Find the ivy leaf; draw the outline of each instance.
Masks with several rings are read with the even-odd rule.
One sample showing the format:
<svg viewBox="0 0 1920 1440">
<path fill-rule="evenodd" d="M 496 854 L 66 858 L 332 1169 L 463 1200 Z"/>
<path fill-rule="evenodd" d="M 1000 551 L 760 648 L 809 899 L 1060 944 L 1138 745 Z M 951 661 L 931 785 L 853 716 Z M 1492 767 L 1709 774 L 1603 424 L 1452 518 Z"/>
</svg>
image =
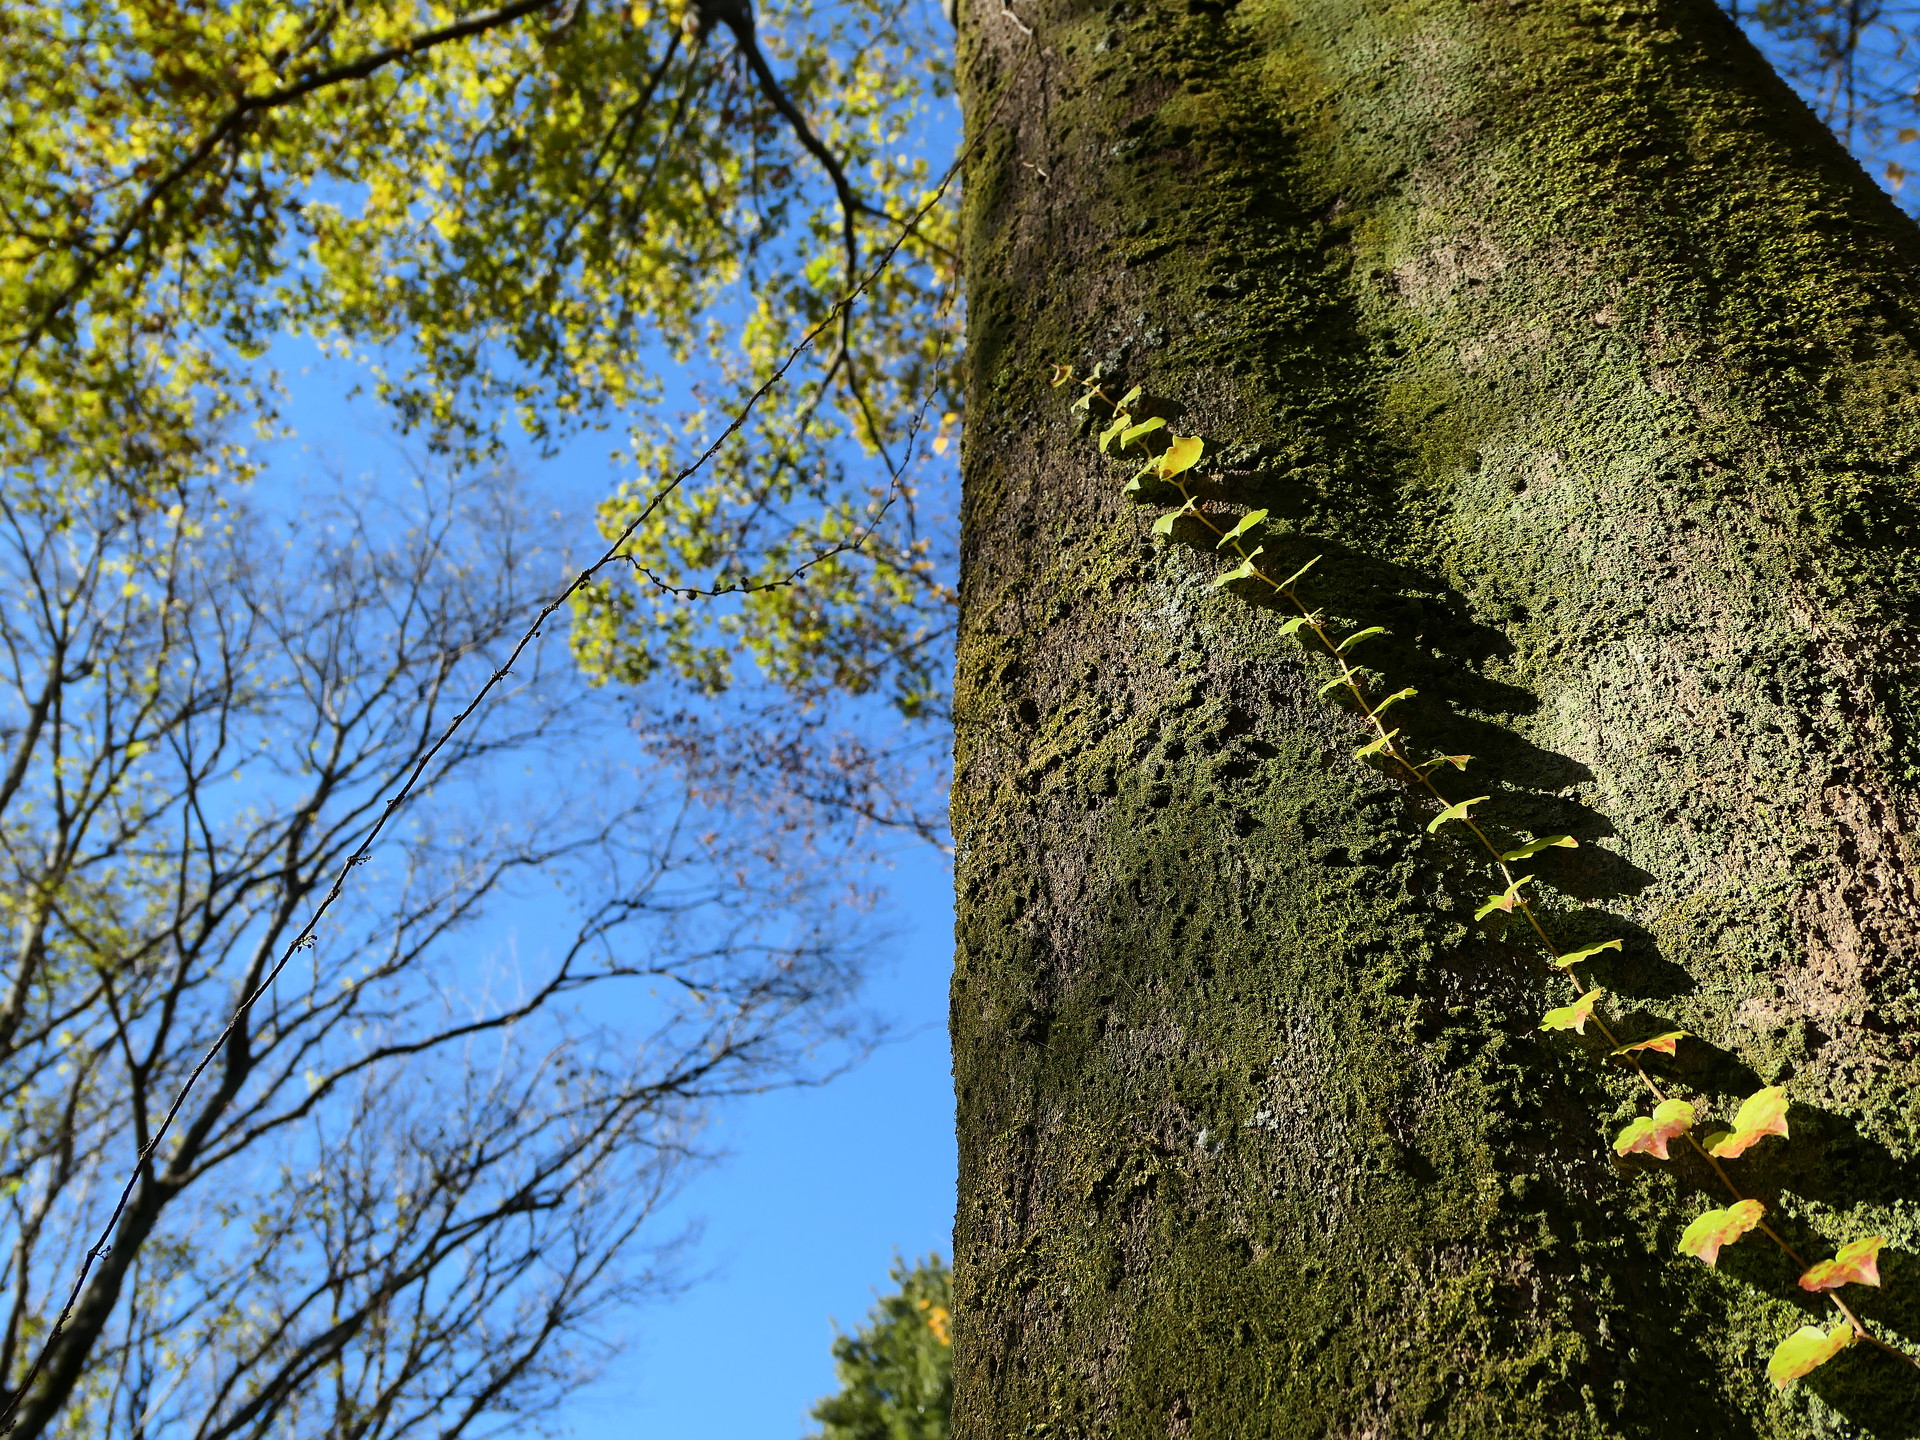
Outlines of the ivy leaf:
<svg viewBox="0 0 1920 1440">
<path fill-rule="evenodd" d="M 1283 591 L 1287 590 L 1308 573 L 1314 566 L 1318 564 L 1322 556 L 1315 556 L 1280 584 L 1277 588 Z"/>
<path fill-rule="evenodd" d="M 1097 389 L 1087 389 L 1070 407 L 1070 411 L 1090 411 L 1090 406 L 1097 393 Z"/>
<path fill-rule="evenodd" d="M 1585 962 L 1601 952 L 1610 949 L 1617 951 L 1622 950 L 1623 942 L 1618 938 L 1561 956 L 1552 963 L 1561 968 L 1566 969 L 1576 964 Z"/>
<path fill-rule="evenodd" d="M 1467 819 L 1469 807 L 1485 801 L 1491 797 L 1483 795 L 1465 800 L 1449 806 L 1427 824 L 1428 833 L 1435 833 L 1444 824 L 1450 821 Z M 1410 695 L 1416 692 L 1407 690 L 1390 697 L 1374 710 L 1375 714 L 1403 695 Z"/>
<path fill-rule="evenodd" d="M 1117 403 L 1116 410 L 1127 410 L 1141 397 L 1143 391 L 1139 385 L 1134 385 Z"/>
<path fill-rule="evenodd" d="M 1738 1158 L 1757 1141 L 1767 1135 L 1778 1135 L 1786 1139 L 1789 1133 L 1786 1115 L 1788 1106 L 1784 1087 L 1772 1086 L 1757 1092 L 1744 1101 L 1735 1117 L 1733 1133 L 1716 1142 L 1710 1149 L 1711 1155 L 1723 1159 Z"/>
<path fill-rule="evenodd" d="M 1120 436 L 1120 448 L 1124 450 L 1146 435 L 1165 426 L 1164 418 L 1154 417 L 1138 424 L 1129 426 Z"/>
<path fill-rule="evenodd" d="M 1302 628 L 1316 623 L 1320 617 L 1316 611 L 1314 614 L 1299 616 L 1284 622 L 1280 628 L 1281 636 L 1292 636 Z"/>
<path fill-rule="evenodd" d="M 1766 1207 L 1760 1201 L 1748 1198 L 1724 1209 L 1710 1210 L 1694 1220 L 1683 1233 L 1680 1244 L 1681 1251 L 1698 1257 L 1710 1267 L 1716 1266 L 1718 1252 L 1722 1246 L 1733 1243 L 1758 1225 Z"/>
<path fill-rule="evenodd" d="M 1437 756 L 1425 762 L 1419 767 L 1423 774 L 1431 772 L 1443 764 L 1450 763 L 1458 770 L 1464 771 L 1468 763 L 1473 757 L 1469 755 L 1445 755 Z"/>
<path fill-rule="evenodd" d="M 1781 1342 L 1768 1362 L 1768 1376 L 1782 1390 L 1794 1380 L 1802 1377 L 1826 1362 L 1855 1339 L 1855 1333 L 1848 1321 L 1840 1320 L 1830 1331 L 1822 1332 L 1818 1326 L 1803 1326 Z"/>
<path fill-rule="evenodd" d="M 1157 475 L 1163 480 L 1168 480 L 1193 468 L 1203 456 L 1204 442 L 1199 436 L 1187 437 L 1173 436 L 1169 448 L 1159 456 L 1156 465 Z"/>
<path fill-rule="evenodd" d="M 1887 1241 L 1877 1236 L 1854 1241 L 1843 1247 L 1833 1259 L 1815 1265 L 1799 1278 L 1798 1285 L 1804 1290 L 1817 1293 L 1832 1290 L 1849 1283 L 1858 1283 L 1878 1287 L 1880 1282 L 1877 1266 L 1877 1254 Z"/>
<path fill-rule="evenodd" d="M 1350 636 L 1339 644 L 1336 648 L 1336 653 L 1344 653 L 1373 636 L 1387 633 L 1384 627 L 1374 626 L 1362 630 Z"/>
<path fill-rule="evenodd" d="M 1263 553 L 1263 547 L 1256 547 L 1238 566 L 1216 577 L 1212 583 L 1214 588 L 1220 588 L 1236 581 L 1254 577 L 1257 573 L 1254 563 L 1255 559 Z"/>
<path fill-rule="evenodd" d="M 1175 525 L 1179 519 L 1189 516 L 1195 513 L 1192 503 L 1190 501 L 1186 506 L 1158 517 L 1152 528 L 1154 534 L 1162 536 L 1170 536 Z"/>
<path fill-rule="evenodd" d="M 1386 697 L 1373 707 L 1370 715 L 1376 717 L 1390 706 L 1401 700 L 1411 698 L 1417 695 L 1419 691 L 1409 686 Z"/>
<path fill-rule="evenodd" d="M 1518 848 L 1501 854 L 1502 862 L 1510 862 L 1531 857 L 1551 847 L 1577 848 L 1578 842 L 1570 836 L 1560 835 L 1533 840 Z"/>
<path fill-rule="evenodd" d="M 1621 1132 L 1614 1142 L 1616 1153 L 1623 1157 L 1630 1153 L 1645 1152 L 1663 1160 L 1670 1159 L 1667 1142 L 1689 1131 L 1695 1118 L 1695 1107 L 1687 1101 L 1668 1099 L 1655 1108 L 1653 1115 L 1637 1117 Z"/>
<path fill-rule="evenodd" d="M 1511 914 L 1519 900 L 1519 888 L 1533 878 L 1530 874 L 1515 879 L 1503 893 L 1492 896 L 1477 910 L 1474 917 L 1476 921 L 1484 919 L 1496 910 Z"/>
<path fill-rule="evenodd" d="M 1355 751 L 1353 756 L 1356 760 L 1380 753 L 1388 749 L 1394 740 L 1401 733 L 1397 728 L 1385 732 L 1378 738 Z"/>
<path fill-rule="evenodd" d="M 1119 411 L 1113 417 L 1108 427 L 1099 435 L 1099 450 L 1106 454 L 1112 441 L 1123 433 L 1132 422 L 1132 417 L 1124 411 Z"/>
<path fill-rule="evenodd" d="M 1251 511 L 1221 537 L 1216 548 L 1224 548 L 1230 543 L 1237 540 L 1267 518 L 1269 512 L 1265 509 Z"/>
<path fill-rule="evenodd" d="M 1074 372 L 1073 366 L 1069 364 L 1054 364 L 1052 368 L 1052 374 L 1049 384 L 1056 389 L 1073 378 Z"/>
<path fill-rule="evenodd" d="M 1540 1029 L 1556 1031 L 1571 1030 L 1579 1034 L 1584 1034 L 1584 1025 L 1591 1018 L 1596 1003 L 1605 992 L 1603 988 L 1596 987 L 1579 997 L 1573 1005 L 1552 1009 L 1544 1016 Z"/>
<path fill-rule="evenodd" d="M 1655 1051 L 1669 1055 L 1675 1055 L 1677 1042 L 1680 1038 L 1687 1038 L 1690 1032 L 1682 1030 L 1673 1030 L 1643 1041 L 1617 1047 L 1611 1054 L 1620 1055 L 1642 1051 Z"/>
<path fill-rule="evenodd" d="M 1349 675 L 1342 673 L 1335 676 L 1320 686 L 1317 692 L 1318 697 L 1323 698 L 1340 687 L 1349 683 Z"/>
</svg>

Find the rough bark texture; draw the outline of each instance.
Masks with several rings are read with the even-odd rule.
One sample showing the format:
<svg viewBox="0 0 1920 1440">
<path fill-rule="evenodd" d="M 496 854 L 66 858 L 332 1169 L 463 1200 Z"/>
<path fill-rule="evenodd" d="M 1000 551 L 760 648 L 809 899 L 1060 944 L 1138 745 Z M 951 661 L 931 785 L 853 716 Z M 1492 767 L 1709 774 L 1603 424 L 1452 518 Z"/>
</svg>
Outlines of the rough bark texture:
<svg viewBox="0 0 1920 1440">
<path fill-rule="evenodd" d="M 1616 1162 L 1607 1143 L 1640 1099 L 1589 1043 L 1536 1028 L 1569 994 L 1516 932 L 1470 920 L 1488 871 L 1413 793 L 1349 757 L 1367 735 L 1256 596 L 1210 588 L 1223 562 L 1197 545 L 1161 543 L 1046 376 L 1052 362 L 1103 363 L 1222 455 L 1204 483 L 1225 512 L 1270 507 L 1277 567 L 1324 552 L 1316 593 L 1343 624 L 1390 626 L 1369 659 L 1420 697 L 1397 712 L 1416 737 L 1478 757 L 1462 782 L 1502 834 L 1573 832 L 1583 844 L 1537 865 L 1553 926 L 1571 944 L 1625 935 L 1625 953 L 1599 970 L 1634 1033 L 1694 1031 L 1665 1072 L 1721 1116 L 1762 1082 L 1790 1085 L 1793 1137 L 1766 1141 L 1736 1168 L 1810 1260 L 1863 1233 L 1890 1236 L 1883 1291 L 1853 1291 L 1887 1338 L 1920 1349 L 1920 890 L 1914 879 L 1920 689 L 1920 238 L 1706 0 L 1621 4 L 1360 0 L 1017 0 L 1031 43 L 993 0 L 964 0 L 960 59 L 977 149 L 965 175 L 970 334 L 956 820 L 960 917 L 953 1011 L 960 1121 L 955 1433 L 958 1438 L 1920 1435 L 1916 1371 L 1859 1345 L 1780 1398 L 1763 1367 L 1780 1337 L 1823 1311 L 1757 1235 L 1709 1269 L 1675 1251 L 1685 1222 L 1722 1198 L 1699 1163 Z"/>
</svg>

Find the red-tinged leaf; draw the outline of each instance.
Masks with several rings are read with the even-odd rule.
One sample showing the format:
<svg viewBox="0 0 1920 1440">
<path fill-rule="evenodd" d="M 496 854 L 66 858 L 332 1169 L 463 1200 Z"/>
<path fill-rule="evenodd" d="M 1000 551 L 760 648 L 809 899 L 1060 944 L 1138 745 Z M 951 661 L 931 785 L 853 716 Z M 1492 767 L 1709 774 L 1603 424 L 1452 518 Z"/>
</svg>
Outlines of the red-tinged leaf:
<svg viewBox="0 0 1920 1440">
<path fill-rule="evenodd" d="M 1736 1241 L 1759 1223 L 1765 1207 L 1759 1200 L 1746 1199 L 1724 1209 L 1710 1210 L 1693 1221 L 1683 1233 L 1680 1246 L 1683 1253 L 1695 1255 L 1711 1267 L 1715 1266 L 1720 1248 Z"/>
<path fill-rule="evenodd" d="M 1787 1107 L 1784 1087 L 1766 1087 L 1744 1101 L 1735 1117 L 1733 1133 L 1725 1137 L 1712 1146 L 1710 1154 L 1723 1159 L 1738 1158 L 1757 1141 L 1768 1135 L 1788 1136 Z"/>
<path fill-rule="evenodd" d="M 1788 1137 L 1789 1129 L 1786 1117 L 1788 1105 L 1784 1086 L 1770 1086 L 1747 1098 L 1742 1104 L 1734 1119 L 1735 1132 L 1752 1131 L 1762 1134 L 1776 1134 L 1784 1138 Z"/>
<path fill-rule="evenodd" d="M 1519 888 L 1535 877 L 1529 874 L 1518 878 L 1511 883 L 1503 893 L 1491 896 L 1477 910 L 1474 917 L 1476 921 L 1484 919 L 1496 910 L 1511 914 L 1520 900 Z"/>
<path fill-rule="evenodd" d="M 1821 1292 L 1836 1289 L 1845 1284 L 1858 1283 L 1877 1287 L 1880 1283 L 1877 1265 L 1877 1254 L 1886 1242 L 1883 1237 L 1869 1237 L 1843 1246 L 1834 1259 L 1816 1264 L 1799 1279 L 1800 1288 L 1810 1292 Z"/>
<path fill-rule="evenodd" d="M 1668 1142 L 1690 1130 L 1696 1111 L 1690 1103 L 1671 1098 L 1657 1106 L 1652 1116 L 1638 1117 L 1623 1130 L 1615 1142 L 1616 1153 L 1621 1156 L 1637 1152 L 1649 1153 L 1660 1159 L 1669 1159 Z"/>
<path fill-rule="evenodd" d="M 1585 1023 L 1590 1019 L 1597 1000 L 1606 992 L 1601 988 L 1596 988 L 1585 993 L 1573 1005 L 1550 1010 L 1543 1018 L 1541 1030 L 1570 1030 L 1583 1034 Z"/>
<path fill-rule="evenodd" d="M 1801 1327 L 1783 1341 L 1776 1349 L 1768 1364 L 1768 1376 L 1782 1390 L 1794 1380 L 1806 1376 L 1855 1340 L 1855 1333 L 1849 1323 L 1843 1320 L 1836 1323 L 1832 1330 L 1824 1332 L 1816 1326 Z"/>
<path fill-rule="evenodd" d="M 1611 1053 L 1619 1055 L 1643 1051 L 1656 1051 L 1670 1056 L 1675 1054 L 1678 1040 L 1688 1037 L 1690 1033 L 1683 1030 L 1675 1030 L 1638 1042 L 1618 1047 Z"/>
<path fill-rule="evenodd" d="M 1073 378 L 1074 371 L 1071 365 L 1054 364 L 1052 368 L 1052 375 L 1049 382 L 1052 387 L 1057 388 Z"/>
<path fill-rule="evenodd" d="M 1400 733 L 1399 728 L 1386 731 L 1373 741 L 1355 751 L 1355 758 L 1359 759 L 1384 752 L 1390 749 L 1395 739 Z"/>
</svg>

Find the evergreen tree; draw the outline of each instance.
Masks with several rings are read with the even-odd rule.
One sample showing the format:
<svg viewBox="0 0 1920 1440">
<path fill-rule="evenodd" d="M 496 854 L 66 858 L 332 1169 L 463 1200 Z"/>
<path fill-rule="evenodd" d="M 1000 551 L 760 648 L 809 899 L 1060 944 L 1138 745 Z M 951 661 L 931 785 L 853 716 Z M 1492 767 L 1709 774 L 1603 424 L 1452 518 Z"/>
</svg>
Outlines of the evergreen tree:
<svg viewBox="0 0 1920 1440">
<path fill-rule="evenodd" d="M 823 1425 L 817 1440 L 947 1440 L 951 1392 L 950 1279 L 948 1267 L 937 1254 L 911 1265 L 897 1259 L 890 1272 L 898 1290 L 879 1299 L 865 1324 L 853 1334 L 839 1336 L 832 1345 L 841 1392 L 822 1400 L 811 1413 Z"/>
</svg>

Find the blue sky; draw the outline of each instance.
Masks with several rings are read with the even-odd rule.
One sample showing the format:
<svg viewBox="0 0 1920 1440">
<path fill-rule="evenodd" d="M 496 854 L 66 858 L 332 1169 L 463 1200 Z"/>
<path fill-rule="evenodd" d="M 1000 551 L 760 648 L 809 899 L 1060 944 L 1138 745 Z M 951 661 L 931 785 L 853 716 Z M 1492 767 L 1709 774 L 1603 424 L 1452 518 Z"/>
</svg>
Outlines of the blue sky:
<svg viewBox="0 0 1920 1440">
<path fill-rule="evenodd" d="M 652 1233 L 655 1240 L 690 1225 L 700 1237 L 682 1258 L 683 1292 L 636 1308 L 620 1325 L 627 1347 L 608 1361 L 601 1381 L 575 1398 L 559 1425 L 586 1440 L 698 1434 L 718 1440 L 795 1440 L 811 1431 L 809 1407 L 835 1387 L 830 1347 L 836 1330 L 856 1327 L 886 1283 L 893 1257 L 949 1253 L 955 1193 L 955 1143 L 946 1008 L 952 949 L 952 875 L 947 857 L 923 841 L 895 841 L 881 865 L 848 878 L 884 889 L 865 1002 L 893 1037 L 855 1069 L 820 1087 L 769 1093 L 720 1110 L 705 1142 L 722 1156 L 693 1179 Z M 400 475 L 402 455 L 375 402 L 344 398 L 356 374 L 350 367 L 318 361 L 304 342 L 288 341 L 272 357 L 288 385 L 286 413 L 299 437 L 277 450 L 257 495 L 270 509 L 289 502 L 290 487 L 319 468 Z M 578 550 L 599 549 L 590 509 L 614 483 L 605 436 L 580 441 L 551 462 L 516 456 L 532 494 L 562 512 L 562 530 Z M 531 905 L 498 907 L 481 940 L 506 947 L 540 935 L 551 917 Z"/>
</svg>

